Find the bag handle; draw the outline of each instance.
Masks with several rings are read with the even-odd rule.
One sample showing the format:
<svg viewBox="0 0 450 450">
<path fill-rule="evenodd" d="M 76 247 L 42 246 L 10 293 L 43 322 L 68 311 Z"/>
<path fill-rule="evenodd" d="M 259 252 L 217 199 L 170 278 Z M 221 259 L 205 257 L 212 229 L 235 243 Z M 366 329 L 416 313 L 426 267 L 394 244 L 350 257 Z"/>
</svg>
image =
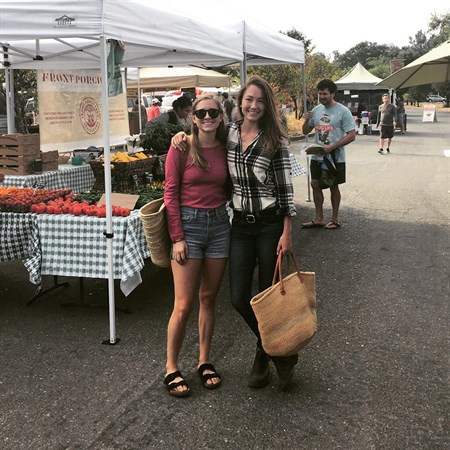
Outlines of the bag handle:
<svg viewBox="0 0 450 450">
<path fill-rule="evenodd" d="M 281 295 L 285 295 L 285 291 L 283 278 L 282 271 L 282 267 L 284 252 L 280 252 L 278 256 L 275 268 L 272 283 L 273 287 L 276 283 L 277 274 L 278 275 L 280 286 L 280 291 Z M 300 271 L 299 266 L 295 257 L 292 252 L 286 252 L 286 256 L 288 264 L 288 272 L 290 272 L 290 263 L 292 259 L 292 261 L 296 270 L 297 275 L 301 283 L 303 283 L 303 278 Z"/>
</svg>

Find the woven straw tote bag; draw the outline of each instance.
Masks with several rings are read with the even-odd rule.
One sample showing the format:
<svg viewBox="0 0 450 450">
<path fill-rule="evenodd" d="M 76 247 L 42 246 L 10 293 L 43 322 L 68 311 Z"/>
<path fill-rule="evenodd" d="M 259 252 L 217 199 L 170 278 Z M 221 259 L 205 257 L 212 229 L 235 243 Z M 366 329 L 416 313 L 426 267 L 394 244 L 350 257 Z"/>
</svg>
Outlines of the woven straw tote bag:
<svg viewBox="0 0 450 450">
<path fill-rule="evenodd" d="M 170 267 L 170 239 L 167 226 L 167 222 L 166 211 L 163 197 L 152 201 L 140 208 L 139 213 L 143 226 L 147 245 L 150 251 L 150 257 L 153 263 L 160 267 Z"/>
<path fill-rule="evenodd" d="M 251 305 L 257 319 L 264 350 L 271 356 L 287 356 L 296 354 L 299 350 L 307 345 L 316 333 L 317 329 L 315 272 L 301 272 L 294 257 L 291 253 L 286 255 L 294 264 L 297 271 L 282 278 L 282 267 L 283 253 L 279 254 L 276 266 L 272 286 L 252 298 Z M 279 281 L 274 283 L 278 276 Z"/>
</svg>

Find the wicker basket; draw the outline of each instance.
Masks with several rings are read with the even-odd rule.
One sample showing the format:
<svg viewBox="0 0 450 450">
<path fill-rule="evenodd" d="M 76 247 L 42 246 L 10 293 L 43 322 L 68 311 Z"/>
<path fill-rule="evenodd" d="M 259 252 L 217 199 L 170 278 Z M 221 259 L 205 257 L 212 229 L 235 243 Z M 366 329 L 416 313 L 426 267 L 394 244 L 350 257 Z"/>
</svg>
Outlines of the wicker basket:
<svg viewBox="0 0 450 450">
<path fill-rule="evenodd" d="M 68 164 L 69 160 L 71 157 L 71 156 L 70 152 L 66 152 L 64 153 L 60 153 L 58 156 L 58 164 Z"/>
<path fill-rule="evenodd" d="M 159 158 L 151 157 L 150 158 L 127 162 L 114 162 L 111 171 L 111 183 L 113 192 L 124 193 L 134 193 L 141 187 L 149 183 L 153 177 L 153 171 L 155 163 Z M 95 179 L 94 185 L 92 188 L 93 191 L 105 191 L 104 176 L 104 163 L 99 160 L 89 160 Z"/>
<path fill-rule="evenodd" d="M 141 207 L 139 213 L 143 226 L 146 240 L 150 253 L 150 257 L 153 263 L 160 267 L 170 267 L 170 238 L 168 232 L 165 206 L 163 202 L 163 197 L 152 201 Z"/>
</svg>

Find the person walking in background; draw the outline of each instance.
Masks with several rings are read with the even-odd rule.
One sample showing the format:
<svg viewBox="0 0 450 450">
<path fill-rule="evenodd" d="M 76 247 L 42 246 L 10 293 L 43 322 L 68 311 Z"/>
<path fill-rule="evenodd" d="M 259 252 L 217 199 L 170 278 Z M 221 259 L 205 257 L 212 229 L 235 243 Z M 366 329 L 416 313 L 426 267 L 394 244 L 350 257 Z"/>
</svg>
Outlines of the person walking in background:
<svg viewBox="0 0 450 450">
<path fill-rule="evenodd" d="M 390 147 L 394 133 L 395 128 L 396 124 L 395 120 L 397 112 L 395 106 L 391 104 L 389 98 L 389 94 L 386 93 L 382 95 L 382 101 L 383 103 L 379 106 L 378 110 L 376 127 L 378 128 L 381 124 L 379 146 L 380 147 L 378 151 L 379 154 L 384 154 L 384 147 L 385 139 L 387 139 L 387 146 L 386 151 L 389 155 L 390 151 Z"/>
<path fill-rule="evenodd" d="M 404 134 L 406 130 L 405 127 L 405 109 L 403 100 L 401 96 L 398 96 L 396 100 L 397 119 L 396 123 L 400 126 L 400 134 Z"/>
<path fill-rule="evenodd" d="M 223 92 L 221 95 L 222 99 L 222 103 L 225 114 L 226 115 L 227 123 L 230 123 L 232 120 L 232 115 L 233 105 L 229 99 L 229 96 L 227 92 Z"/>
<path fill-rule="evenodd" d="M 143 130 L 147 121 L 147 112 L 145 106 L 141 103 L 140 103 L 138 99 L 136 99 L 132 111 L 137 112 L 141 111 L 140 112 L 140 117 L 141 129 Z"/>
<path fill-rule="evenodd" d="M 277 357 L 269 355 L 263 349 L 257 321 L 251 305 L 254 270 L 258 269 L 258 293 L 271 286 L 278 254 L 292 252 L 292 217 L 296 215 L 287 133 L 276 105 L 275 96 L 271 87 L 265 80 L 259 77 L 251 77 L 236 97 L 241 119 L 229 126 L 227 142 L 228 166 L 232 184 L 232 199 L 230 205 L 233 210 L 229 266 L 229 283 L 232 304 L 245 321 L 256 338 L 256 353 L 247 383 L 251 388 L 263 388 L 270 382 L 270 359 L 274 363 L 279 379 L 279 388 L 286 389 L 293 375 L 295 366 L 298 361 L 298 354 L 286 357 Z M 171 142 L 182 149 L 187 138 L 184 133 L 178 133 Z"/>
<path fill-rule="evenodd" d="M 195 299 L 199 297 L 199 315 L 198 322 L 200 351 L 197 370 L 205 388 L 212 389 L 219 387 L 221 383 L 221 377 L 210 362 L 210 352 L 215 322 L 215 301 L 224 273 L 229 253 L 230 233 L 230 225 L 226 202 L 227 165 L 225 144 L 226 140 L 226 131 L 222 106 L 211 94 L 198 96 L 194 103 L 191 136 L 187 137 L 187 158 L 182 159 L 182 153 L 171 146 L 168 153 L 165 166 L 165 188 L 164 201 L 166 208 L 169 234 L 172 242 L 171 265 L 174 282 L 175 297 L 173 310 L 168 325 L 166 374 L 164 382 L 170 394 L 177 397 L 184 397 L 190 394 L 190 389 L 178 367 L 178 361 L 188 321 Z"/>
<path fill-rule="evenodd" d="M 305 120 L 302 127 L 303 134 L 307 135 L 311 130 L 315 128 L 315 143 L 323 147 L 320 154 L 313 154 L 310 161 L 311 184 L 315 209 L 315 218 L 302 224 L 303 228 L 323 227 L 331 230 L 339 227 L 339 211 L 341 196 L 339 185 L 345 183 L 346 179 L 345 146 L 349 144 L 355 140 L 355 123 L 349 108 L 335 101 L 337 87 L 335 83 L 328 79 L 322 79 L 317 86 L 320 104 L 305 114 Z M 324 194 L 321 179 L 323 171 L 330 170 L 331 166 L 336 173 L 336 178 L 333 185 L 329 187 L 332 207 L 332 216 L 331 221 L 325 223 L 323 211 Z"/>
<path fill-rule="evenodd" d="M 153 98 L 152 103 L 152 105 L 149 109 L 147 113 L 147 121 L 150 121 L 161 114 L 160 109 L 160 103 L 159 99 L 155 98 Z"/>
</svg>

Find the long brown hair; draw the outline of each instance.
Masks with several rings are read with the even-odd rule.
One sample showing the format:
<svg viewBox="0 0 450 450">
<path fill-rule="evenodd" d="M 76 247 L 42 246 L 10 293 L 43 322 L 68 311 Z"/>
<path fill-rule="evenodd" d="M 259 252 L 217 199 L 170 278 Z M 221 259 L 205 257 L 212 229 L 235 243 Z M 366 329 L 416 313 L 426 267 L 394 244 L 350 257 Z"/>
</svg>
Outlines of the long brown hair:
<svg viewBox="0 0 450 450">
<path fill-rule="evenodd" d="M 203 170 L 209 170 L 209 164 L 202 154 L 201 147 L 199 140 L 199 131 L 197 125 L 192 121 L 191 131 L 192 139 L 191 137 L 190 154 L 195 166 Z M 222 115 L 224 114 L 222 106 L 219 100 L 212 94 L 203 94 L 197 97 L 193 104 L 193 110 L 194 112 L 200 102 L 206 100 L 213 100 L 216 104 L 217 109 L 219 109 Z M 216 138 L 223 144 L 225 144 L 227 139 L 227 130 L 222 116 L 222 119 L 216 131 Z"/>
<path fill-rule="evenodd" d="M 248 87 L 253 85 L 262 90 L 265 109 L 264 115 L 260 119 L 258 125 L 265 135 L 264 150 L 269 152 L 271 155 L 275 154 L 279 147 L 281 139 L 285 139 L 288 140 L 288 134 L 282 121 L 281 114 L 277 108 L 274 93 L 268 82 L 262 78 L 257 76 L 252 76 L 240 91 L 238 95 L 238 104 L 242 116 L 242 104 L 243 98 Z"/>
</svg>

